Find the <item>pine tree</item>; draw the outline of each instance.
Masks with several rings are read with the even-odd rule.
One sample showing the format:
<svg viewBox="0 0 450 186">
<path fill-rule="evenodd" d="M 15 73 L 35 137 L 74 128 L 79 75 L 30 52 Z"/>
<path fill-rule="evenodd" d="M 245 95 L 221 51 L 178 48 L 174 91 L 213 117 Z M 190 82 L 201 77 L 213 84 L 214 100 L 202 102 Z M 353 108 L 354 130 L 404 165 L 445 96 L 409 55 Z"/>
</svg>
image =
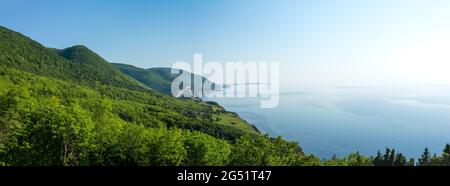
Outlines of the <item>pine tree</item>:
<svg viewBox="0 0 450 186">
<path fill-rule="evenodd" d="M 395 150 L 396 149 L 392 149 L 390 155 L 389 156 L 388 163 L 389 161 L 389 166 L 394 166 L 395 164 L 396 157 Z"/>
<path fill-rule="evenodd" d="M 443 149 L 442 160 L 442 165 L 446 166 L 450 166 L 450 144 L 446 144 L 444 150 Z"/>
<path fill-rule="evenodd" d="M 389 166 L 391 165 L 389 161 L 389 158 L 391 150 L 392 149 L 386 148 L 385 153 L 383 156 L 383 164 L 381 165 L 385 166 Z"/>
<path fill-rule="evenodd" d="M 431 155 L 428 149 L 429 148 L 425 148 L 425 149 L 421 157 L 420 159 L 419 157 L 418 164 L 420 166 L 430 166 L 431 164 Z"/>
<path fill-rule="evenodd" d="M 381 154 L 380 150 L 377 151 L 377 155 L 374 159 L 373 157 L 373 161 L 372 161 L 375 167 L 376 166 L 382 166 L 383 164 L 383 158 Z"/>
<path fill-rule="evenodd" d="M 446 153 L 450 154 L 450 144 L 447 143 L 445 146 L 445 147 L 443 151 L 445 153 Z"/>
<path fill-rule="evenodd" d="M 412 158 L 408 161 L 407 166 L 414 166 L 415 164 L 415 160 L 416 159 Z"/>
<path fill-rule="evenodd" d="M 407 165 L 407 161 L 406 158 L 402 153 L 398 153 L 396 156 L 394 164 L 394 166 L 405 166 Z"/>
</svg>

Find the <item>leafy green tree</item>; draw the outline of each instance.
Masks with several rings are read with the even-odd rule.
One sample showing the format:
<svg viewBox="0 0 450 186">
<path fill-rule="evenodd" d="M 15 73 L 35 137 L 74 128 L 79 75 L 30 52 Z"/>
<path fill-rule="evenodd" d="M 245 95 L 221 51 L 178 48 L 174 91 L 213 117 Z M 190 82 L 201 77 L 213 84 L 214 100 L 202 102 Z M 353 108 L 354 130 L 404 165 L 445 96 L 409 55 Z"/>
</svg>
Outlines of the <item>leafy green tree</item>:
<svg viewBox="0 0 450 186">
<path fill-rule="evenodd" d="M 184 144 L 185 142 L 185 147 L 187 151 L 187 156 L 183 164 L 186 165 L 199 165 L 220 166 L 225 165 L 228 163 L 231 152 L 231 145 L 226 141 L 214 138 L 210 136 L 197 132 L 190 132 L 185 134 L 186 138 Z"/>
<path fill-rule="evenodd" d="M 271 146 L 273 149 L 271 156 L 269 156 L 269 165 L 283 166 L 300 165 L 304 164 L 303 159 L 304 161 L 304 155 L 303 151 L 296 142 L 289 142 L 285 140 L 281 137 L 276 137 L 278 138 L 270 138 Z"/>
<path fill-rule="evenodd" d="M 153 132 L 141 125 L 135 124 L 125 125 L 121 134 L 118 138 L 118 142 L 117 147 L 113 153 L 111 153 L 110 159 L 113 160 L 107 164 L 113 164 L 127 166 L 134 166 L 151 165 L 152 160 L 150 154 L 152 153 L 149 147 L 151 143 L 152 137 L 152 133 Z"/>
<path fill-rule="evenodd" d="M 284 140 L 280 137 L 274 139 L 269 137 L 268 135 L 246 135 L 238 139 L 233 145 L 231 156 L 230 165 L 244 166 L 249 165 L 265 166 L 269 165 L 282 166 L 280 165 L 288 166 L 297 165 L 295 166 L 304 165 L 316 165 L 321 164 L 320 160 L 313 156 L 308 156 L 303 153 L 301 148 L 299 148 L 298 144 L 294 142 L 288 142 Z"/>
<path fill-rule="evenodd" d="M 231 161 L 231 165 L 240 166 L 250 166 L 248 165 L 260 166 L 269 165 L 269 156 L 273 153 L 273 149 L 269 140 L 268 136 L 255 137 L 247 135 L 238 139 L 233 146 L 232 150 Z"/>
<path fill-rule="evenodd" d="M 346 160 L 348 162 L 348 166 L 372 166 L 373 164 L 370 158 L 362 155 L 358 152 L 354 153 L 349 154 Z"/>
<path fill-rule="evenodd" d="M 440 157 L 435 153 L 432 157 L 431 160 L 431 166 L 441 166 L 442 164 L 442 158 Z"/>
<path fill-rule="evenodd" d="M 114 154 L 116 150 L 119 139 L 123 131 L 123 129 L 126 123 L 119 119 L 111 113 L 111 106 L 110 101 L 106 100 L 91 100 L 89 107 L 94 117 L 95 125 L 93 129 L 94 133 L 93 140 L 93 144 L 91 147 L 91 151 L 88 158 L 90 163 L 96 165 L 111 164 L 111 158 L 115 156 Z"/>
<path fill-rule="evenodd" d="M 184 146 L 184 139 L 183 132 L 178 129 L 168 130 L 167 135 L 163 135 L 158 139 L 153 142 L 153 147 L 156 153 L 154 155 L 155 161 L 155 165 L 173 166 L 182 165 L 182 164 L 186 157 L 187 152 Z M 165 129 L 161 132 L 165 133 Z"/>
</svg>

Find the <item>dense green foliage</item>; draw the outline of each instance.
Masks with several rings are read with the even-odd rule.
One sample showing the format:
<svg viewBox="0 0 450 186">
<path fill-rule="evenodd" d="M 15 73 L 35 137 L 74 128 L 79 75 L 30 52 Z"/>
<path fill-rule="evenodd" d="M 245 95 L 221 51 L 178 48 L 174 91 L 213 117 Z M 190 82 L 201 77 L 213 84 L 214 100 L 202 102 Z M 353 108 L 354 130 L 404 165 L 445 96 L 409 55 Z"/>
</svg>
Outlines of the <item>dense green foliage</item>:
<svg viewBox="0 0 450 186">
<path fill-rule="evenodd" d="M 237 139 L 241 136 L 246 136 L 251 139 L 259 135 L 213 124 L 206 119 L 210 104 L 189 100 L 179 100 L 171 97 L 149 92 L 145 92 L 101 86 L 97 89 L 47 77 L 42 77 L 14 69 L 2 67 L 0 71 L 0 84 L 2 88 L 0 92 L 0 146 L 0 163 L 8 165 L 227 165 L 231 160 L 232 146 L 239 144 Z M 193 126 L 187 130 L 178 129 L 173 126 Z M 205 128 L 195 128 L 195 122 Z M 188 113 L 194 109 L 199 113 Z M 272 140 L 266 136 L 266 140 Z M 292 146 L 298 148 L 297 144 Z"/>
<path fill-rule="evenodd" d="M 171 73 L 172 68 L 161 68 L 163 67 L 158 68 L 142 69 L 131 65 L 114 63 L 113 65 L 118 69 L 124 73 L 137 80 L 147 86 L 153 89 L 168 95 L 172 95 L 171 88 L 172 81 L 180 75 Z M 189 73 L 191 76 L 191 82 L 196 78 L 202 79 L 202 82 L 210 81 L 205 78 L 200 76 Z M 210 82 L 213 86 L 213 90 L 215 85 L 211 82 Z M 180 74 L 184 71 L 180 70 Z M 193 87 L 190 88 L 195 91 Z"/>
<path fill-rule="evenodd" d="M 380 151 L 377 152 L 377 156 L 373 159 L 373 164 L 376 166 L 413 166 L 415 160 L 413 159 L 411 159 L 408 161 L 405 156 L 401 153 L 396 153 L 395 149 L 392 149 L 386 148 L 384 155 L 382 155 Z"/>
<path fill-rule="evenodd" d="M 421 157 L 418 160 L 417 165 L 420 166 L 450 166 L 450 144 L 446 144 L 443 150 L 441 155 L 437 155 L 436 152 L 432 157 L 428 148 L 425 148 L 423 153 Z"/>
</svg>

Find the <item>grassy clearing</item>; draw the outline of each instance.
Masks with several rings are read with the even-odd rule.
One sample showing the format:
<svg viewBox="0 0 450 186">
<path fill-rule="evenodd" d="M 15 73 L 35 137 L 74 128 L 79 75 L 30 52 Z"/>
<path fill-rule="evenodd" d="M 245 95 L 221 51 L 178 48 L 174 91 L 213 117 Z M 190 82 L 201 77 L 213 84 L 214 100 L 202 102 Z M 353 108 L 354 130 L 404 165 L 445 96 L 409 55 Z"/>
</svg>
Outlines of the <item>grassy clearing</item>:
<svg viewBox="0 0 450 186">
<path fill-rule="evenodd" d="M 250 133 L 257 134 L 259 133 L 252 125 L 248 123 L 244 120 L 240 118 L 237 114 L 230 112 L 225 111 L 224 109 L 214 105 L 213 110 L 214 114 L 212 116 L 213 122 L 219 125 L 227 126 L 231 126 L 240 130 Z"/>
</svg>

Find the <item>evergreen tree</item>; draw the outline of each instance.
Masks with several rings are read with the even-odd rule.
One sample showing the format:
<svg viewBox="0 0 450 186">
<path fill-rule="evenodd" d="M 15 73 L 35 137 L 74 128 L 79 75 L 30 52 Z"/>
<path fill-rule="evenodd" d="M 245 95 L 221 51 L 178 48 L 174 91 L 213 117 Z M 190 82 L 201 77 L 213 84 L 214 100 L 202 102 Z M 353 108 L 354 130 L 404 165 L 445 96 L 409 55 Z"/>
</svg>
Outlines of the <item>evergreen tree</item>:
<svg viewBox="0 0 450 186">
<path fill-rule="evenodd" d="M 375 158 L 374 157 L 372 161 L 374 165 L 375 166 L 382 166 L 383 164 L 383 157 L 379 149 L 377 152 L 377 154 Z"/>
<path fill-rule="evenodd" d="M 394 166 L 405 166 L 407 165 L 407 161 L 405 156 L 401 153 L 398 153 L 396 156 L 394 163 Z"/>
<path fill-rule="evenodd" d="M 450 166 L 450 144 L 446 144 L 444 150 L 443 149 L 442 160 L 442 165 L 446 166 Z"/>
<path fill-rule="evenodd" d="M 389 161 L 389 160 L 391 149 L 387 148 L 386 147 L 385 154 L 383 156 L 383 161 L 382 166 L 390 166 L 391 164 Z"/>
<path fill-rule="evenodd" d="M 408 160 L 410 161 L 407 162 L 407 166 L 414 166 L 415 164 L 415 160 L 416 159 L 412 158 Z"/>
<path fill-rule="evenodd" d="M 390 166 L 394 166 L 395 164 L 396 157 L 395 150 L 396 149 L 392 149 L 389 155 L 388 161 L 389 163 L 388 165 Z"/>
<path fill-rule="evenodd" d="M 431 156 L 429 151 L 428 148 L 425 148 L 423 153 L 421 157 L 420 159 L 419 157 L 418 164 L 420 166 L 430 166 L 431 164 Z"/>
</svg>

